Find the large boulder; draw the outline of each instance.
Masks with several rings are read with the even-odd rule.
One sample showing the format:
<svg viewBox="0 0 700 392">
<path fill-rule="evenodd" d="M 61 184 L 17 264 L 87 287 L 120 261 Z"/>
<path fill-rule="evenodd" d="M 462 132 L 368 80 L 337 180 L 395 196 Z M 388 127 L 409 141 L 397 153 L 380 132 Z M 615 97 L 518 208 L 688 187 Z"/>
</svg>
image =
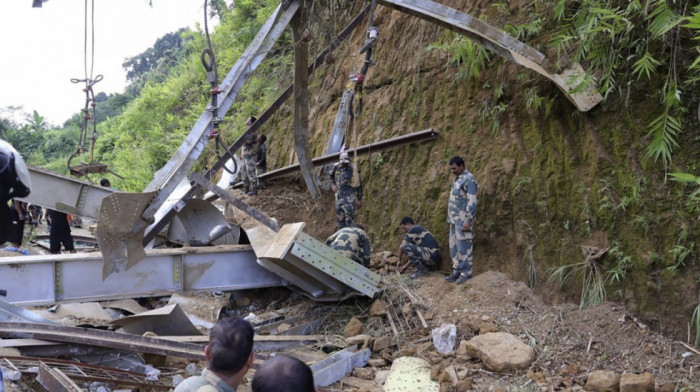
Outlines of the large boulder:
<svg viewBox="0 0 700 392">
<path fill-rule="evenodd" d="M 586 390 L 596 392 L 618 392 L 620 389 L 620 376 L 613 371 L 608 371 L 598 370 L 589 374 L 585 387 Z"/>
<path fill-rule="evenodd" d="M 466 345 L 467 352 L 473 357 L 478 358 L 484 363 L 486 367 L 493 371 L 501 372 L 518 369 L 527 369 L 535 358 L 535 352 L 533 348 L 521 342 L 518 338 L 511 334 L 503 332 L 496 332 L 476 336 L 468 341 Z"/>
<path fill-rule="evenodd" d="M 655 380 L 653 375 L 647 372 L 640 374 L 636 374 L 626 373 L 621 375 L 619 383 L 620 392 L 654 392 L 655 388 Z"/>
</svg>

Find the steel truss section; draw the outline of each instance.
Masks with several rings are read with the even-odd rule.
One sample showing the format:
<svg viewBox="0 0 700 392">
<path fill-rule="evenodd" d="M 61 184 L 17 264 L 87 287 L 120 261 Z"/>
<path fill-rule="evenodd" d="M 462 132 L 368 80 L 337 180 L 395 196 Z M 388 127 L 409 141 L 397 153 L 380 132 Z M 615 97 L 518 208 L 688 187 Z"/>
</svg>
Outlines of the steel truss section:
<svg viewBox="0 0 700 392">
<path fill-rule="evenodd" d="M 260 254 L 258 260 L 260 265 L 283 278 L 311 295 L 313 299 L 320 301 L 335 301 L 359 293 L 372 297 L 380 290 L 379 286 L 380 276 L 350 259 L 341 255 L 324 244 L 303 232 L 304 223 L 296 223 L 283 226 L 269 247 Z"/>
<path fill-rule="evenodd" d="M 11 303 L 21 305 L 49 305 L 58 302 L 104 300 L 165 295 L 185 291 L 239 290 L 243 289 L 273 287 L 287 285 L 282 279 L 259 266 L 252 248 L 247 245 L 229 245 L 201 248 L 184 248 L 147 251 L 145 261 L 127 270 L 112 274 L 102 281 L 102 258 L 99 253 L 7 257 L 0 259 L 0 286 L 8 292 L 6 300 Z"/>
</svg>

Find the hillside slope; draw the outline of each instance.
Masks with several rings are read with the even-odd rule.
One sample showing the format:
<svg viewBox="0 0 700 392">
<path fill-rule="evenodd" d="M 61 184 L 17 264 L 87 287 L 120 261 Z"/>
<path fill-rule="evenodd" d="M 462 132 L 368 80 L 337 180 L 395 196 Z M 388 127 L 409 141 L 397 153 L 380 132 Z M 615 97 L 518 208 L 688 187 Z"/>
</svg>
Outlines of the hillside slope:
<svg viewBox="0 0 700 392">
<path fill-rule="evenodd" d="M 645 83 L 621 96 L 613 94 L 591 112 L 579 113 L 553 85 L 532 72 L 494 57 L 478 78 L 458 79 L 459 69 L 448 61 L 453 52 L 429 48 L 452 42 L 454 36 L 428 22 L 379 6 L 376 19 L 380 30 L 375 66 L 370 69 L 364 88 L 364 110 L 356 128 L 357 146 L 428 128 L 434 128 L 442 135 L 435 141 L 360 158 L 358 162 L 364 181 L 366 200 L 356 219 L 369 229 L 375 249 L 395 250 L 402 238 L 397 228 L 401 216 L 410 215 L 433 232 L 447 255 L 446 207 L 450 177 L 447 161 L 454 155 L 462 155 L 479 182 L 479 210 L 476 228 L 474 267 L 476 274 L 491 270 L 502 271 L 544 292 L 551 301 L 579 300 L 582 280 L 575 276 L 567 282 L 561 296 L 557 284 L 547 282 L 552 268 L 584 262 L 581 245 L 612 249 L 600 261 L 603 279 L 617 275 L 607 283 L 607 299 L 621 301 L 655 328 L 679 336 L 686 336 L 691 314 L 698 303 L 700 272 L 697 262 L 698 213 L 686 206 L 684 186 L 668 180 L 663 165 L 644 156 L 650 140 L 645 128 L 660 108 Z M 337 61 L 320 68 L 311 79 L 310 135 L 312 152 L 317 157 L 324 151 L 348 75 L 358 70 L 363 57 L 356 54 L 364 39 L 364 29 L 358 29 L 347 43 L 336 49 Z M 280 167 L 295 161 L 291 131 L 291 103 L 260 131 L 268 135 L 270 168 Z M 669 171 L 696 172 L 698 160 L 698 122 L 691 117 Z M 496 14 L 505 20 L 488 20 L 495 26 L 526 22 L 525 1 L 513 2 L 505 13 Z M 490 2 L 445 0 L 444 4 L 476 16 L 494 13 Z M 529 43 L 551 57 L 546 40 L 535 37 Z M 680 263 L 672 251 L 679 246 L 691 251 Z M 354 2 L 348 15 L 359 10 L 362 2 Z M 333 223 L 333 211 L 329 209 L 327 225 Z M 441 267 L 449 269 L 447 257 Z"/>
</svg>

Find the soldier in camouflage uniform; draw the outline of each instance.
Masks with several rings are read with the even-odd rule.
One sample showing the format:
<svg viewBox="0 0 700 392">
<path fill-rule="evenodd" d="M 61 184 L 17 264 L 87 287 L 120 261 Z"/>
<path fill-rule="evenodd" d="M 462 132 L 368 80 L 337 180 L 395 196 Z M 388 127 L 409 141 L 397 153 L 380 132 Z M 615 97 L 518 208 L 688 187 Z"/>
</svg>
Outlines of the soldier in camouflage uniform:
<svg viewBox="0 0 700 392">
<path fill-rule="evenodd" d="M 242 152 L 241 157 L 243 161 L 243 164 L 241 168 L 241 176 L 244 187 L 244 192 L 249 195 L 257 195 L 257 189 L 258 183 L 256 170 L 257 146 L 254 142 L 256 137 L 252 134 L 246 136 L 245 142 L 242 148 Z M 256 119 L 251 116 L 246 123 L 247 127 L 250 127 Z"/>
<path fill-rule="evenodd" d="M 326 245 L 332 248 L 345 256 L 366 267 L 369 267 L 371 249 L 369 237 L 361 226 L 355 227 L 346 227 L 339 230 L 329 237 L 326 241 Z"/>
<path fill-rule="evenodd" d="M 451 188 L 449 199 L 447 220 L 450 225 L 449 243 L 451 256 L 453 261 L 453 273 L 444 279 L 448 282 L 463 283 L 472 277 L 473 233 L 473 226 L 477 210 L 477 183 L 475 178 L 465 167 L 464 161 L 460 156 L 455 156 L 449 162 L 451 172 L 456 176 Z"/>
<path fill-rule="evenodd" d="M 408 262 L 399 270 L 403 271 L 409 264 L 413 264 L 416 268 L 415 272 L 411 275 L 411 280 L 428 274 L 430 270 L 435 268 L 441 259 L 438 241 L 435 238 L 429 231 L 422 226 L 414 224 L 412 218 L 407 216 L 402 219 L 399 226 L 407 233 L 399 248 L 399 260 L 401 260 L 402 254 L 407 254 Z"/>
<path fill-rule="evenodd" d="M 252 365 L 254 360 L 253 344 L 254 334 L 253 326 L 246 320 L 236 317 L 219 320 L 210 333 L 209 343 L 204 350 L 208 365 L 201 375 L 189 377 L 176 387 L 175 392 L 234 392 L 241 383 L 245 375 Z"/>
<path fill-rule="evenodd" d="M 331 188 L 335 193 L 336 213 L 339 230 L 345 227 L 353 227 L 356 208 L 361 208 L 362 198 L 362 186 L 358 171 L 357 185 L 353 187 L 353 175 L 354 167 L 350 162 L 348 152 L 340 152 L 340 162 L 334 165 L 331 175 Z"/>
</svg>

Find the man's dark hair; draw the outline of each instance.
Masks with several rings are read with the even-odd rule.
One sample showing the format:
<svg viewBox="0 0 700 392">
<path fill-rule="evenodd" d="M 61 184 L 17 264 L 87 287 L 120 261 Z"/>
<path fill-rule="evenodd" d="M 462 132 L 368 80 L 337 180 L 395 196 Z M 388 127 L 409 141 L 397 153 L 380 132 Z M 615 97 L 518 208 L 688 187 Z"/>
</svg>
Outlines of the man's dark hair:
<svg viewBox="0 0 700 392">
<path fill-rule="evenodd" d="M 465 164 L 463 158 L 459 156 L 455 156 L 450 159 L 449 164 L 450 166 L 454 164 L 458 166 L 464 166 Z"/>
<path fill-rule="evenodd" d="M 100 180 L 100 185 L 104 187 L 109 187 L 111 184 L 109 180 L 105 178 L 104 178 Z"/>
<path fill-rule="evenodd" d="M 266 142 L 267 138 L 266 135 L 262 134 L 261 133 L 260 138 L 263 143 Z"/>
<path fill-rule="evenodd" d="M 413 225 L 414 223 L 413 219 L 411 217 L 407 216 L 406 216 L 402 218 L 400 222 L 400 225 L 406 225 L 408 224 Z"/>
<path fill-rule="evenodd" d="M 314 384 L 313 373 L 307 364 L 296 358 L 283 355 L 278 355 L 262 364 L 255 374 L 251 385 L 253 392 L 314 392 Z"/>
<path fill-rule="evenodd" d="M 209 363 L 208 368 L 215 372 L 230 375 L 237 373 L 242 369 L 248 360 L 252 351 L 253 346 L 254 328 L 248 321 L 238 317 L 230 317 L 219 321 L 210 332 L 209 351 Z"/>
</svg>

